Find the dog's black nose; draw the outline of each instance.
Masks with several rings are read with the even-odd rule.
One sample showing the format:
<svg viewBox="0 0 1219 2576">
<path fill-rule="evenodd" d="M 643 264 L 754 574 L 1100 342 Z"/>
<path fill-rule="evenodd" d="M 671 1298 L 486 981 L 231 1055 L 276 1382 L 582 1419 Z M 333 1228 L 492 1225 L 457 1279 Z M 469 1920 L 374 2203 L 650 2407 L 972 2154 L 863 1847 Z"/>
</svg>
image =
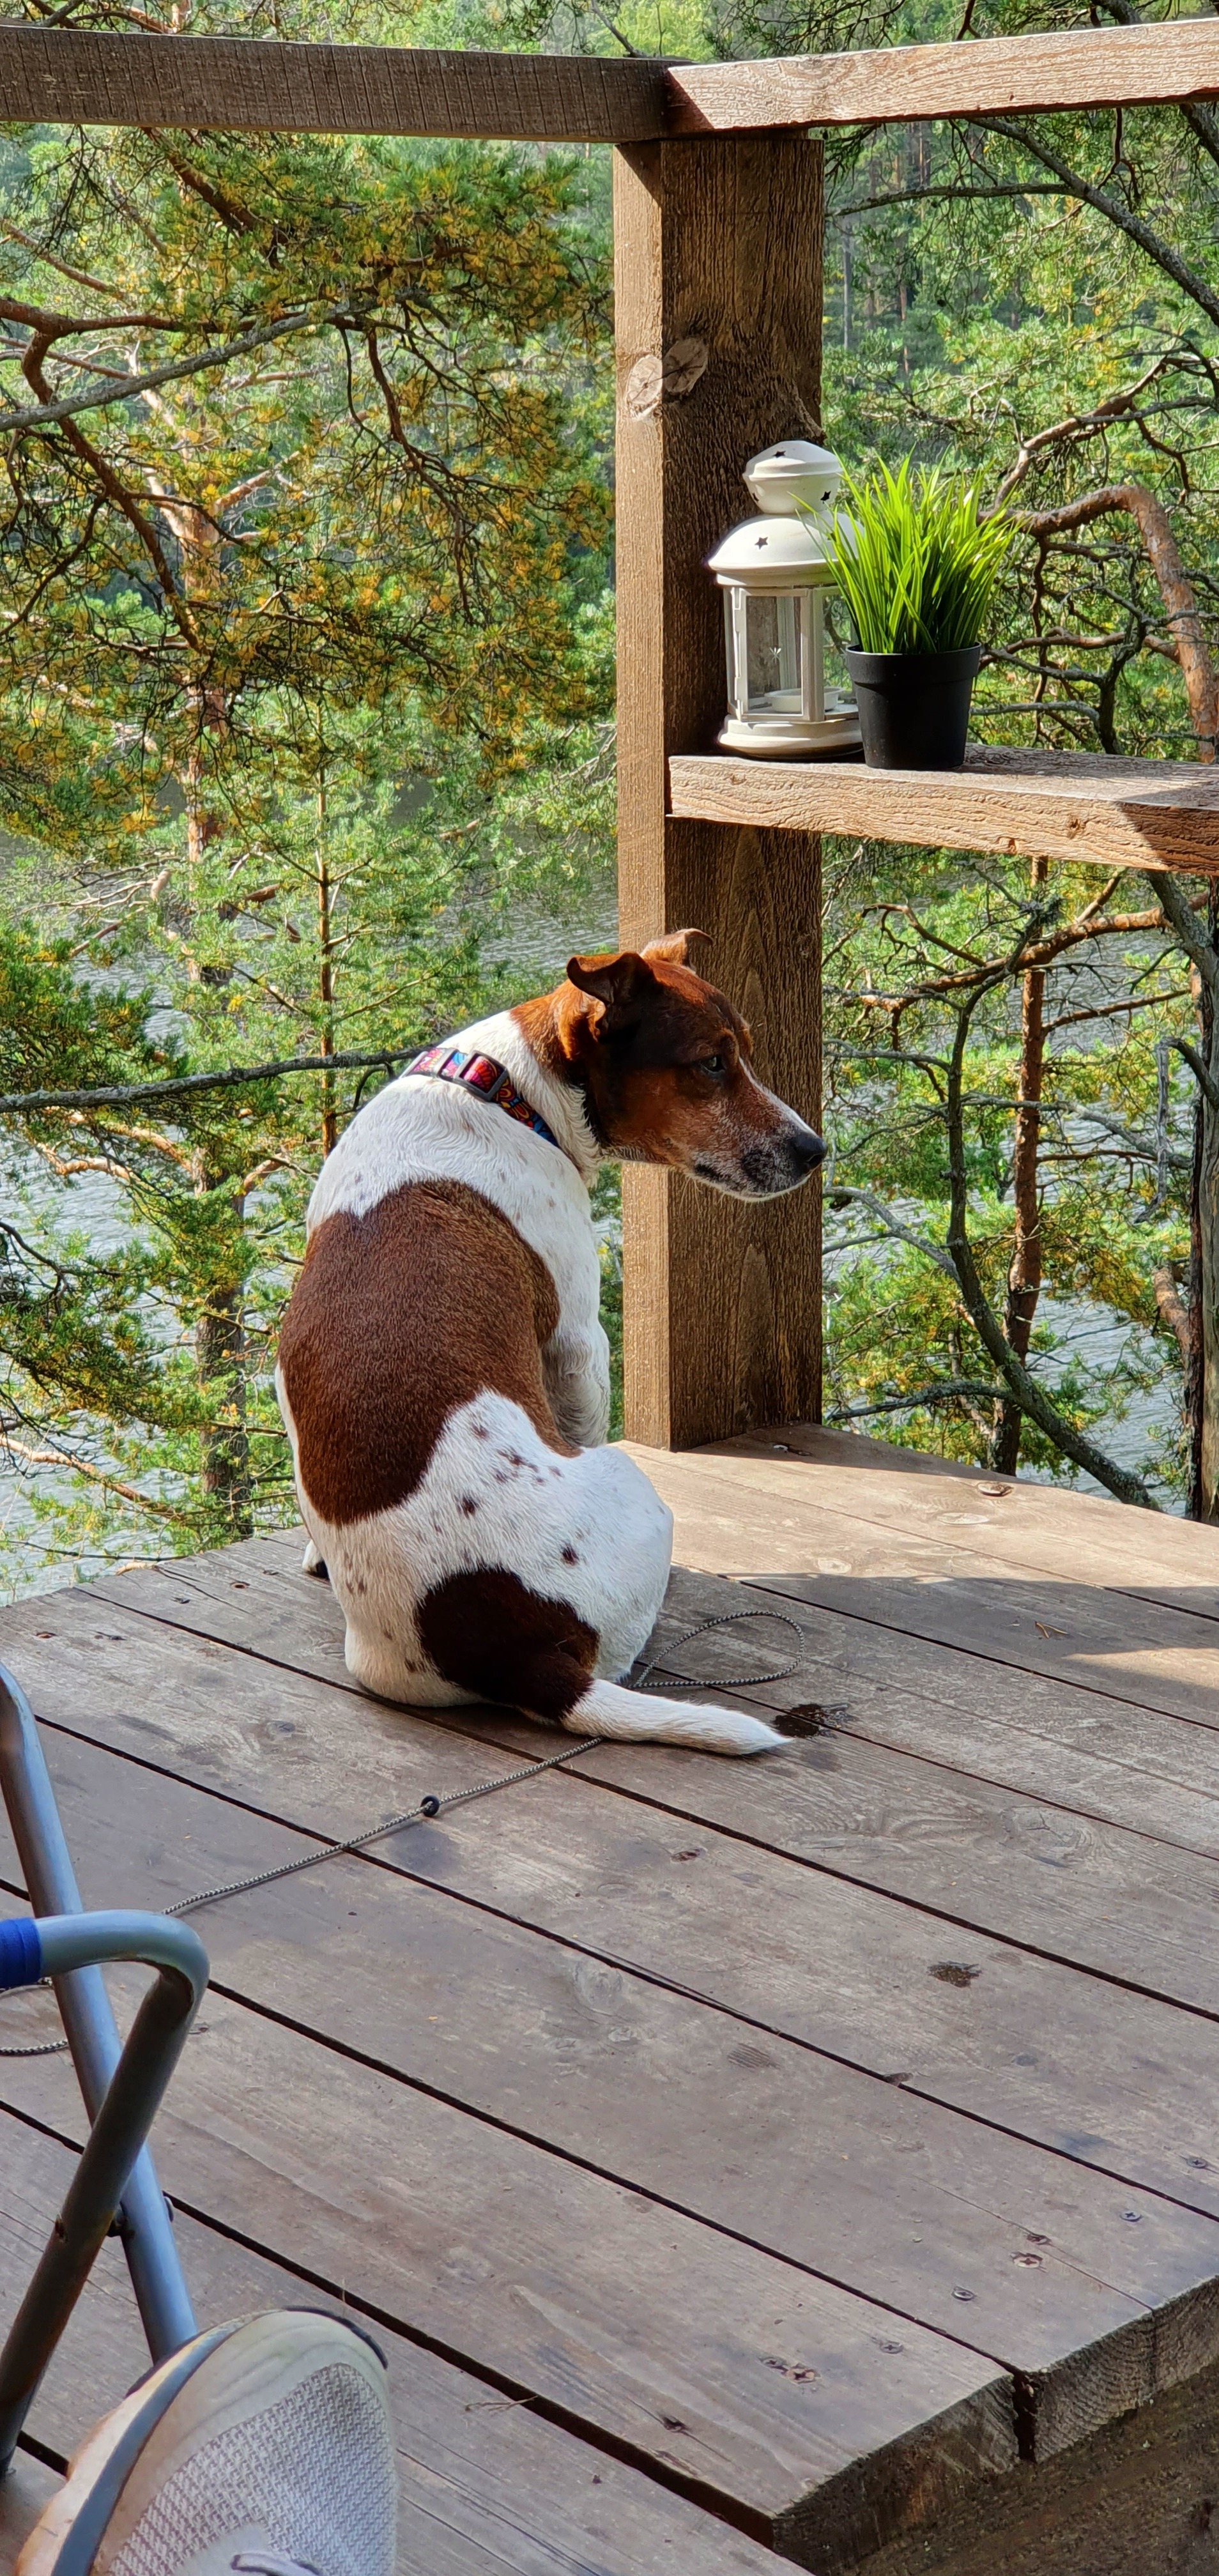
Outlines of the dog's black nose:
<svg viewBox="0 0 1219 2576">
<path fill-rule="evenodd" d="M 827 1148 L 825 1141 L 811 1130 L 806 1129 L 789 1140 L 788 1149 L 795 1164 L 803 1176 L 810 1173 L 825 1159 Z"/>
</svg>

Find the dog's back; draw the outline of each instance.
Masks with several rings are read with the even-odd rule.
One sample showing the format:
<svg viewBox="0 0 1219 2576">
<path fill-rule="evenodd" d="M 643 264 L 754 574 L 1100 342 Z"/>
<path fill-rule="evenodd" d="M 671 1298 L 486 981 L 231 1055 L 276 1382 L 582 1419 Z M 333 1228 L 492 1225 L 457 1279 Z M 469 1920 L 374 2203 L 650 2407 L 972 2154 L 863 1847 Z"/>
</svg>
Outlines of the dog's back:
<svg viewBox="0 0 1219 2576">
<path fill-rule="evenodd" d="M 284 1322 L 280 1346 L 281 1381 L 295 1432 L 298 1477 L 318 1517 L 332 1527 L 346 1527 L 406 1501 L 422 1480 L 449 1419 L 484 1391 L 495 1391 L 520 1408 L 542 1441 L 561 1455 L 576 1454 L 560 1435 L 544 1385 L 541 1353 L 559 1329 L 559 1300 L 550 1271 L 502 1211 L 464 1182 L 439 1177 L 402 1183 L 363 1213 L 336 1210 L 315 1229 Z"/>
</svg>

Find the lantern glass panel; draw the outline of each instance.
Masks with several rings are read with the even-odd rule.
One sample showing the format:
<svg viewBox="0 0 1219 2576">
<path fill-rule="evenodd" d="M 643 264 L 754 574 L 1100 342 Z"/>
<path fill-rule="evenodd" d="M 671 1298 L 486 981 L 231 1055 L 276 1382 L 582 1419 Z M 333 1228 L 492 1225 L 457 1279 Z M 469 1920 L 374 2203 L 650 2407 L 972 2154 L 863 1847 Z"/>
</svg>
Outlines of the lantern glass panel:
<svg viewBox="0 0 1219 2576">
<path fill-rule="evenodd" d="M 749 711 L 799 712 L 802 704 L 803 682 L 802 624 L 796 597 L 791 593 L 749 594 L 746 603 L 747 657 L 747 700 Z"/>
</svg>

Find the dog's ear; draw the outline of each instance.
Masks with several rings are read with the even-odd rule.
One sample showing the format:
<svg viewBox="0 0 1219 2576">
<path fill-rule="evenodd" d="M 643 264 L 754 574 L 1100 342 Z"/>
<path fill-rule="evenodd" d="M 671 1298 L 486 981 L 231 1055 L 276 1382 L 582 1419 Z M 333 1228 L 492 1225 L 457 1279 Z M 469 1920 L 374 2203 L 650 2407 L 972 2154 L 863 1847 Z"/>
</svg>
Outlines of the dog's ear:
<svg viewBox="0 0 1219 2576">
<path fill-rule="evenodd" d="M 655 990 L 655 980 L 650 966 L 641 955 L 629 951 L 612 958 L 568 959 L 567 980 L 601 1006 L 594 1024 L 594 1034 L 602 1039 L 632 1026 L 638 1020 L 649 993 Z"/>
<path fill-rule="evenodd" d="M 667 935 L 647 944 L 642 953 L 649 962 L 691 966 L 691 950 L 694 943 L 701 942 L 712 944 L 711 935 L 696 927 L 690 927 Z"/>
</svg>

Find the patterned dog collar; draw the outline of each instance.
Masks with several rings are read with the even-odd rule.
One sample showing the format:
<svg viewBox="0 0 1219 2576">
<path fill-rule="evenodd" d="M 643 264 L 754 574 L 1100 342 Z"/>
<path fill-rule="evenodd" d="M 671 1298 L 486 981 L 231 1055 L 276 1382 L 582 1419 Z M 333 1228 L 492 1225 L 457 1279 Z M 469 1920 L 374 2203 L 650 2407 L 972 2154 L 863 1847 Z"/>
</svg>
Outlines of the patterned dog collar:
<svg viewBox="0 0 1219 2576">
<path fill-rule="evenodd" d="M 507 1070 L 489 1056 L 441 1043 L 425 1049 L 404 1068 L 405 1075 L 422 1075 L 463 1084 L 559 1149 L 563 1150 L 549 1125 L 515 1087 Z"/>
</svg>

